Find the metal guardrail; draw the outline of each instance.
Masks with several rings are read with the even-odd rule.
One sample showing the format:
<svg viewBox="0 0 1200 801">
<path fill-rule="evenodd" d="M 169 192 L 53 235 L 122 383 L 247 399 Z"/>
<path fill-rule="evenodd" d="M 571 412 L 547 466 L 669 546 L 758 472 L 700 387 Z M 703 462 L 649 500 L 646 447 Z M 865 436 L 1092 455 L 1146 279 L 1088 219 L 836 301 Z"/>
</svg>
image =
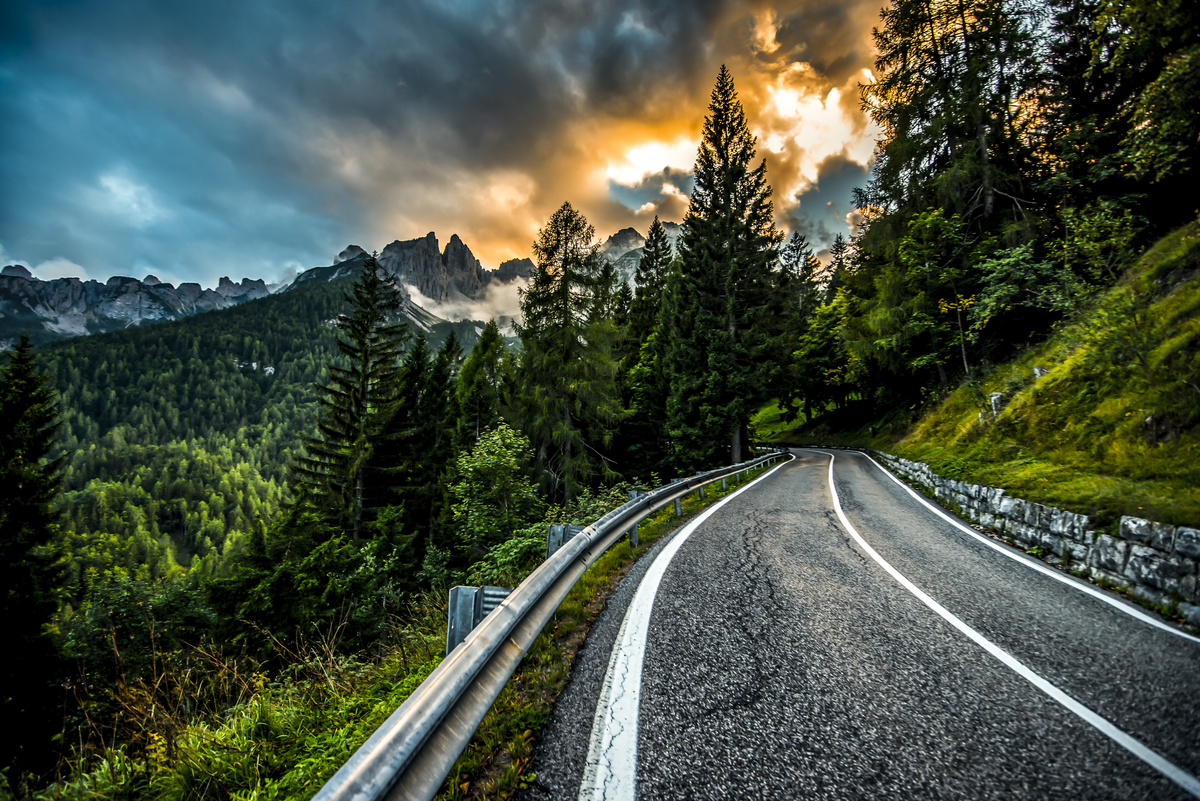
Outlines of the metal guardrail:
<svg viewBox="0 0 1200 801">
<path fill-rule="evenodd" d="M 609 512 L 569 540 L 531 574 L 470 633 L 315 795 L 313 801 L 370 801 L 400 799 L 423 801 L 433 798 L 500 692 L 553 613 L 588 567 L 637 522 L 706 484 L 783 459 L 787 451 L 781 448 L 750 461 L 677 480 Z"/>
</svg>

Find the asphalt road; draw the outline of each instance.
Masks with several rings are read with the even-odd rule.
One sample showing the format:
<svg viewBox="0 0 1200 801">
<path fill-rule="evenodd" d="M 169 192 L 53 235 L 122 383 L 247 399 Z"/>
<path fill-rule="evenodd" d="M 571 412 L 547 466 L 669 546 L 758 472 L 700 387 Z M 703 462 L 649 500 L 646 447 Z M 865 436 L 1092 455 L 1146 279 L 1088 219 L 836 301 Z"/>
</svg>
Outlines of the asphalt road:
<svg viewBox="0 0 1200 801">
<path fill-rule="evenodd" d="M 1184 799 L 1200 770 L 1200 641 L 1161 630 L 1079 590 L 1083 582 L 1055 580 L 971 537 L 916 501 L 863 455 L 837 452 L 832 478 L 845 520 L 839 519 L 829 481 L 830 454 L 797 450 L 797 457 L 729 500 L 694 530 L 660 542 L 619 587 L 590 634 L 539 747 L 528 799 L 576 799 L 588 799 L 993 798 Z M 644 652 L 637 651 L 635 628 L 640 614 L 645 623 Z"/>
</svg>

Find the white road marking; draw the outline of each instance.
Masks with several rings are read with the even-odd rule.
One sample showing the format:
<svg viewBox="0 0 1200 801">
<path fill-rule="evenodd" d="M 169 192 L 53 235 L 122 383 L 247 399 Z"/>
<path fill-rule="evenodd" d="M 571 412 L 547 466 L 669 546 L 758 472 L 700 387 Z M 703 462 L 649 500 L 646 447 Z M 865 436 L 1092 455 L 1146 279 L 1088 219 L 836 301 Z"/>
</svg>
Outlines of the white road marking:
<svg viewBox="0 0 1200 801">
<path fill-rule="evenodd" d="M 1022 556 L 955 520 L 942 509 L 930 502 L 881 465 L 868 454 L 863 453 L 872 463 L 917 500 L 947 522 L 993 549 L 1025 566 L 1051 577 L 1079 591 L 1089 595 L 1149 625 L 1198 643 L 1200 639 L 1165 623 L 1104 591 L 1090 585 L 1075 581 L 1043 563 Z"/>
<path fill-rule="evenodd" d="M 652 608 L 661 580 L 674 556 L 690 535 L 718 509 L 791 460 L 787 459 L 711 506 L 690 522 L 663 548 L 647 571 L 628 608 L 612 652 L 597 705 L 583 777 L 578 798 L 582 801 L 633 801 L 636 796 L 637 734 L 643 661 Z"/>
<path fill-rule="evenodd" d="M 1020 662 L 1007 652 L 990 641 L 939 604 L 900 573 L 876 552 L 860 535 L 843 512 L 833 479 L 834 454 L 818 451 L 830 457 L 828 481 L 836 514 L 846 530 L 866 553 L 890 575 L 928 607 L 1002 663 L 1024 678 L 1052 699 L 1171 780 L 1193 796 L 1200 798 L 1200 780 L 1175 765 L 1101 716 L 1092 711 Z"/>
</svg>

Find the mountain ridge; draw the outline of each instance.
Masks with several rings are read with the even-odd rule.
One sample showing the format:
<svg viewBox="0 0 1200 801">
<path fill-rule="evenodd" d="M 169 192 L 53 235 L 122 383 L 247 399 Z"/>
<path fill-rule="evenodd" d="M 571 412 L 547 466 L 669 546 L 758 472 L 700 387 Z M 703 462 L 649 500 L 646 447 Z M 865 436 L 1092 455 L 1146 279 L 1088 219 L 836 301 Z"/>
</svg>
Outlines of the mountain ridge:
<svg viewBox="0 0 1200 801">
<path fill-rule="evenodd" d="M 195 282 L 184 282 L 176 286 L 149 274 L 142 279 L 116 275 L 104 282 L 76 277 L 41 280 L 22 264 L 11 264 L 0 269 L 0 350 L 11 348 L 22 333 L 29 332 L 37 342 L 101 333 L 143 324 L 179 320 L 194 314 L 226 308 L 318 281 L 329 281 L 358 269 L 370 254 L 362 247 L 353 243 L 338 253 L 331 265 L 308 268 L 283 285 L 269 285 L 262 279 L 244 278 L 238 283 L 223 275 L 215 288 L 205 288 Z M 532 278 L 535 266 L 531 258 L 510 258 L 494 269 L 485 268 L 458 234 L 452 234 L 443 249 L 433 231 L 421 238 L 391 241 L 378 255 L 378 262 L 404 294 L 411 315 L 429 326 L 443 318 L 414 302 L 410 288 L 435 305 L 452 310 L 487 301 L 495 291 Z M 599 247 L 600 254 L 616 266 L 620 280 L 633 285 L 636 268 L 644 251 L 645 237 L 631 226 L 613 233 Z M 673 246 L 681 230 L 677 223 L 665 222 L 668 237 Z"/>
</svg>

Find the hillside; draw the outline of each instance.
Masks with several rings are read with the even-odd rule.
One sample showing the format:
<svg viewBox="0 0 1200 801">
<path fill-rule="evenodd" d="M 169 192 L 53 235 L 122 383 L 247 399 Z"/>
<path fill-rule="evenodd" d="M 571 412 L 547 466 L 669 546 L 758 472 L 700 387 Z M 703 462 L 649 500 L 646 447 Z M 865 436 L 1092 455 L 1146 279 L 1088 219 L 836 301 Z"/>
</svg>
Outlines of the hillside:
<svg viewBox="0 0 1200 801">
<path fill-rule="evenodd" d="M 77 590 L 87 568 L 136 570 L 143 564 L 153 577 L 191 566 L 205 573 L 219 572 L 244 536 L 273 518 L 288 494 L 285 483 L 289 462 L 302 434 L 315 430 L 317 408 L 311 385 L 323 379 L 326 364 L 340 360 L 332 320 L 346 308 L 344 296 L 357 274 L 352 269 L 334 280 L 318 281 L 227 309 L 204 313 L 178 320 L 52 343 L 38 351 L 60 395 L 64 428 L 60 452 L 67 457 L 60 507 L 65 511 L 64 532 L 73 556 L 73 590 Z M 449 324 L 411 305 L 407 313 L 410 335 L 423 334 L 436 350 L 452 330 L 467 349 L 477 339 L 481 324 L 468 321 Z"/>
<path fill-rule="evenodd" d="M 941 476 L 1006 488 L 1014 495 L 1096 516 L 1102 524 L 1113 526 L 1124 514 L 1176 524 L 1200 523 L 1200 222 L 1194 222 L 1159 240 L 1131 267 L 1115 287 L 1083 304 L 1046 339 L 972 381 L 965 382 L 913 421 L 908 409 L 891 409 L 870 424 L 852 418 L 853 409 L 819 418 L 807 426 L 789 427 L 769 408 L 757 420 L 763 433 L 789 443 L 836 441 L 876 447 L 927 464 Z"/>
</svg>

